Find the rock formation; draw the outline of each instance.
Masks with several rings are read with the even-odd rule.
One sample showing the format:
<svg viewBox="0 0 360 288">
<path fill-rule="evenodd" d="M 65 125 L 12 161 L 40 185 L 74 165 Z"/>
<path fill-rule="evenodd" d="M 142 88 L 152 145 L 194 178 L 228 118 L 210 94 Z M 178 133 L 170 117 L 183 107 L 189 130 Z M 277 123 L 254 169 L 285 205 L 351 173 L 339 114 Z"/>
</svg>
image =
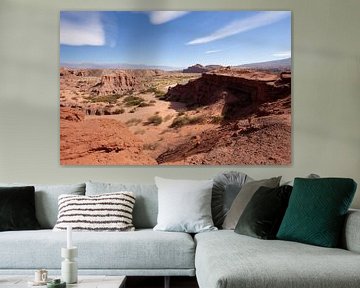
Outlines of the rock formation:
<svg viewBox="0 0 360 288">
<path fill-rule="evenodd" d="M 67 107 L 61 107 L 60 119 L 63 120 L 74 121 L 76 122 L 83 121 L 85 117 L 85 113 L 82 111 L 78 109 L 75 109 Z"/>
<path fill-rule="evenodd" d="M 104 95 L 121 94 L 127 91 L 132 90 L 137 83 L 135 76 L 120 70 L 120 71 L 115 72 L 108 74 L 102 75 L 99 81 L 91 88 L 90 93 L 92 95 Z"/>
<path fill-rule="evenodd" d="M 217 69 L 219 69 L 223 66 L 217 65 L 210 65 L 204 66 L 200 64 L 196 64 L 196 65 L 191 66 L 185 69 L 183 69 L 183 73 L 203 73 L 211 71 Z"/>
<path fill-rule="evenodd" d="M 99 96 L 119 94 L 123 94 L 129 91 L 143 89 L 146 83 L 155 76 L 161 75 L 165 72 L 156 69 L 152 70 L 130 70 L 108 69 L 73 69 L 61 67 L 60 70 L 60 89 L 61 95 L 71 92 L 72 96 L 79 94 L 93 96 Z"/>
<path fill-rule="evenodd" d="M 143 152 L 143 142 L 130 132 L 127 127 L 120 122 L 112 119 L 84 119 L 84 113 L 76 109 L 64 107 L 61 107 L 60 114 L 60 161 L 62 165 L 153 165 L 158 163 L 155 160 Z"/>
<path fill-rule="evenodd" d="M 189 82 L 183 85 L 179 84 L 169 89 L 166 95 L 166 100 L 183 102 L 190 106 L 193 105 L 209 105 L 215 103 L 221 99 L 225 99 L 225 105 L 224 110 L 228 112 L 232 109 L 240 109 L 251 105 L 256 106 L 265 102 L 271 101 L 291 95 L 291 74 L 289 73 L 279 75 L 245 70 L 220 69 L 215 71 L 204 73 L 201 78 Z"/>
<path fill-rule="evenodd" d="M 291 102 L 290 95 L 286 97 L 269 103 L 264 103 L 259 106 L 257 110 L 239 120 L 226 121 L 219 127 L 208 129 L 197 135 L 183 140 L 183 142 L 171 147 L 156 158 L 157 162 L 162 165 L 199 165 L 203 164 L 212 165 L 236 165 L 240 163 L 245 164 L 259 165 L 268 164 L 286 165 L 291 163 Z"/>
</svg>

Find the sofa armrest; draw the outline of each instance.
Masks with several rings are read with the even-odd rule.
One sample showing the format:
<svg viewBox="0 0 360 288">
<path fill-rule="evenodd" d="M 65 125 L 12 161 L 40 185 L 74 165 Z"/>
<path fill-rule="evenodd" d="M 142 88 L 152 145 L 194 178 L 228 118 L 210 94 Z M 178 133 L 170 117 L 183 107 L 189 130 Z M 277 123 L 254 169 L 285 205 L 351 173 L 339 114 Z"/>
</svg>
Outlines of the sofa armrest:
<svg viewBox="0 0 360 288">
<path fill-rule="evenodd" d="M 343 238 L 343 248 L 347 249 L 347 250 L 355 252 L 360 253 L 360 210 L 349 210 L 349 211 L 346 217 L 344 225 Z"/>
</svg>

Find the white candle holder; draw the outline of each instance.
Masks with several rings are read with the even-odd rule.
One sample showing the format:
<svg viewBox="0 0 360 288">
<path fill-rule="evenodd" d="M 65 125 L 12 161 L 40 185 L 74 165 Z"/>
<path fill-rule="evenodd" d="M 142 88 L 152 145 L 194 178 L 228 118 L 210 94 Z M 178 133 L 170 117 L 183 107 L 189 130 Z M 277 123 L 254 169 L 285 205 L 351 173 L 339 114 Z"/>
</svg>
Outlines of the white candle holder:
<svg viewBox="0 0 360 288">
<path fill-rule="evenodd" d="M 74 258 L 78 256 L 78 251 L 77 247 L 73 247 L 69 248 L 61 248 L 61 255 L 64 259 L 61 264 L 61 279 L 68 284 L 70 284 L 77 283 L 78 279 L 78 272 L 77 263 Z"/>
</svg>

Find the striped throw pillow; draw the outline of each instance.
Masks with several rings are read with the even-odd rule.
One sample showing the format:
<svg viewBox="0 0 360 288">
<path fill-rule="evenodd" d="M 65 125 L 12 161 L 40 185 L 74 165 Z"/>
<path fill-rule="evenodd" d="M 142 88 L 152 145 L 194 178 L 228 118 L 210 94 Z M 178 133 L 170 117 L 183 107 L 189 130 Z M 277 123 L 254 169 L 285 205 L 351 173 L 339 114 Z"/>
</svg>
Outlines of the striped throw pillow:
<svg viewBox="0 0 360 288">
<path fill-rule="evenodd" d="M 68 225 L 72 226 L 73 231 L 133 231 L 134 227 L 132 221 L 132 213 L 135 202 L 135 197 L 133 192 L 117 192 L 113 193 L 107 193 L 99 195 L 88 196 L 68 195 L 64 194 L 59 196 L 58 201 L 58 218 L 54 230 L 57 231 L 66 230 Z"/>
</svg>

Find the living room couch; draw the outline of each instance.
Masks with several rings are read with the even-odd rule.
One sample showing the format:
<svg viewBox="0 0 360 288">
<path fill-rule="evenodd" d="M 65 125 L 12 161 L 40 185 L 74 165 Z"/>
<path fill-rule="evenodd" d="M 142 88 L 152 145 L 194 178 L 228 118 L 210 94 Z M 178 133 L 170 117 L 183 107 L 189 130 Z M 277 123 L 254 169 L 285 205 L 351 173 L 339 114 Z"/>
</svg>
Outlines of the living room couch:
<svg viewBox="0 0 360 288">
<path fill-rule="evenodd" d="M 200 233 L 194 236 L 187 233 L 152 231 L 157 221 L 157 189 L 155 185 L 104 183 L 89 182 L 85 184 L 53 186 L 35 185 L 35 202 L 37 210 L 37 217 L 43 229 L 37 230 L 0 232 L 0 275 L 17 274 L 30 274 L 37 269 L 44 268 L 49 270 L 50 275 L 59 274 L 61 262 L 60 249 L 66 246 L 66 233 L 51 230 L 57 214 L 57 196 L 64 193 L 95 195 L 101 193 L 124 191 L 133 191 L 136 199 L 133 215 L 133 220 L 136 230 L 132 232 L 73 232 L 73 242 L 78 248 L 78 260 L 79 274 L 95 274 L 141 276 L 196 276 L 200 288 L 285 287 L 289 288 L 316 287 L 360 287 L 360 211 L 353 210 L 348 213 L 344 228 L 342 248 L 325 248 L 293 242 L 276 240 L 262 240 L 237 234 L 230 230 L 223 230 Z M 0 184 L 0 186 L 12 186 L 15 184 Z"/>
</svg>

